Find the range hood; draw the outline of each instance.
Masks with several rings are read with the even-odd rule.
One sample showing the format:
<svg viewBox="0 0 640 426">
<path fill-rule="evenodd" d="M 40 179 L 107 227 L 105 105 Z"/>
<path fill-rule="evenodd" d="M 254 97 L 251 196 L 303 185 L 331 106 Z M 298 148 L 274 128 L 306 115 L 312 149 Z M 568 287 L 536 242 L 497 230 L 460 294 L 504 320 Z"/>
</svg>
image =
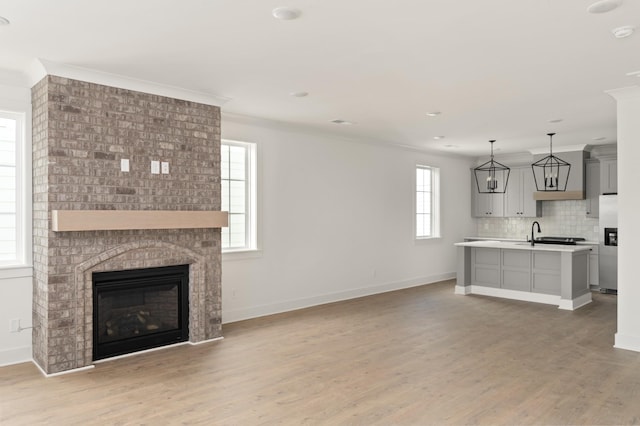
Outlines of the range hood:
<svg viewBox="0 0 640 426">
<path fill-rule="evenodd" d="M 537 191 L 533 193 L 533 198 L 537 201 L 566 200 L 581 200 L 585 198 L 584 160 L 589 157 L 589 153 L 585 151 L 586 145 L 573 146 L 567 147 L 559 147 L 554 149 L 554 154 L 570 164 L 571 168 L 567 184 L 566 191 Z M 530 150 L 534 157 L 534 162 L 539 160 L 548 155 L 548 150 Z"/>
</svg>

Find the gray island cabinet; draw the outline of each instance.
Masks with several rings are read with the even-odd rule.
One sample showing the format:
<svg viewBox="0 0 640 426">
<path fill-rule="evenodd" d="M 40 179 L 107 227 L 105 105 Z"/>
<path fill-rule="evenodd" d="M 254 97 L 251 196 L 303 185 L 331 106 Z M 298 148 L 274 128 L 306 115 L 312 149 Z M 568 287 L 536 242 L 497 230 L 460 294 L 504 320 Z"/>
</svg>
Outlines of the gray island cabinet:
<svg viewBox="0 0 640 426">
<path fill-rule="evenodd" d="M 573 310 L 592 302 L 589 286 L 589 274 L 590 246 L 540 245 L 533 246 L 524 242 L 482 241 L 456 243 L 458 254 L 457 279 L 455 292 L 462 295 L 476 294 L 557 305 L 560 309 Z"/>
</svg>

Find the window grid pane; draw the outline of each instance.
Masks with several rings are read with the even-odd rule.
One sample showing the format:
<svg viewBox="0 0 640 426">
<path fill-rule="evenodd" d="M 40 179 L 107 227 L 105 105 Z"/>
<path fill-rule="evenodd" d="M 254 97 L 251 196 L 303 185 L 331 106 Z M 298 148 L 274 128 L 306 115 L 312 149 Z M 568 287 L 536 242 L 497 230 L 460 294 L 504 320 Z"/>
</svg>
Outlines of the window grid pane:
<svg viewBox="0 0 640 426">
<path fill-rule="evenodd" d="M 250 156 L 251 148 L 250 144 L 223 141 L 221 148 L 221 195 L 222 199 L 221 210 L 229 212 L 229 226 L 222 229 L 222 248 L 226 250 L 233 250 L 249 248 L 253 246 L 250 235 L 251 205 L 251 194 L 250 167 Z"/>
<path fill-rule="evenodd" d="M 19 120 L 11 117 L 11 114 L 3 114 L 0 118 L 0 264 L 10 264 L 19 260 L 18 245 L 18 216 L 17 193 L 18 183 L 16 179 L 17 173 L 17 159 L 16 154 L 21 142 L 18 131 L 20 124 Z"/>
<path fill-rule="evenodd" d="M 431 168 L 419 166 L 416 169 L 416 197 L 415 195 L 416 205 L 415 236 L 419 238 L 431 237 L 433 234 L 433 218 L 432 213 L 433 195 L 432 191 L 433 175 Z"/>
</svg>

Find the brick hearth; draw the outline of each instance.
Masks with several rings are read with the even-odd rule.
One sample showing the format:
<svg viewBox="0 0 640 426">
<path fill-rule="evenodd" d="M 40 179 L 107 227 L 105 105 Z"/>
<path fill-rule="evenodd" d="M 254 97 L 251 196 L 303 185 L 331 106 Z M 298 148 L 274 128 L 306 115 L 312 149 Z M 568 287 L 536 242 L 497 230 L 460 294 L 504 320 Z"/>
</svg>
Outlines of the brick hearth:
<svg viewBox="0 0 640 426">
<path fill-rule="evenodd" d="M 46 373 L 55 373 L 92 364 L 92 272 L 185 264 L 190 264 L 190 300 L 189 341 L 196 342 L 221 337 L 220 277 L 220 229 L 208 229 L 58 232 L 51 231 L 51 210 L 220 210 L 220 113 L 217 107 L 48 75 L 32 89 L 33 115 L 34 249 L 33 358 Z M 150 174 L 150 160 L 169 161 L 171 174 Z M 130 173 L 120 172 L 120 161 L 123 157 L 130 160 Z"/>
</svg>

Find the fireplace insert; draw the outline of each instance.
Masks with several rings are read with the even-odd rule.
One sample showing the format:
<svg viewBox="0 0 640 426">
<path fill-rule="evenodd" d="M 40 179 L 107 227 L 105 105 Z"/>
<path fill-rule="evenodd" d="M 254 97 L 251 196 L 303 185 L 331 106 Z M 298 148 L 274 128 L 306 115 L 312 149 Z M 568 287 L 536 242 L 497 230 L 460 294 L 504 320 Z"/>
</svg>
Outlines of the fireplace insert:
<svg viewBox="0 0 640 426">
<path fill-rule="evenodd" d="M 188 303 L 189 265 L 174 266 L 93 273 L 93 359 L 97 360 L 188 340 Z"/>
</svg>

